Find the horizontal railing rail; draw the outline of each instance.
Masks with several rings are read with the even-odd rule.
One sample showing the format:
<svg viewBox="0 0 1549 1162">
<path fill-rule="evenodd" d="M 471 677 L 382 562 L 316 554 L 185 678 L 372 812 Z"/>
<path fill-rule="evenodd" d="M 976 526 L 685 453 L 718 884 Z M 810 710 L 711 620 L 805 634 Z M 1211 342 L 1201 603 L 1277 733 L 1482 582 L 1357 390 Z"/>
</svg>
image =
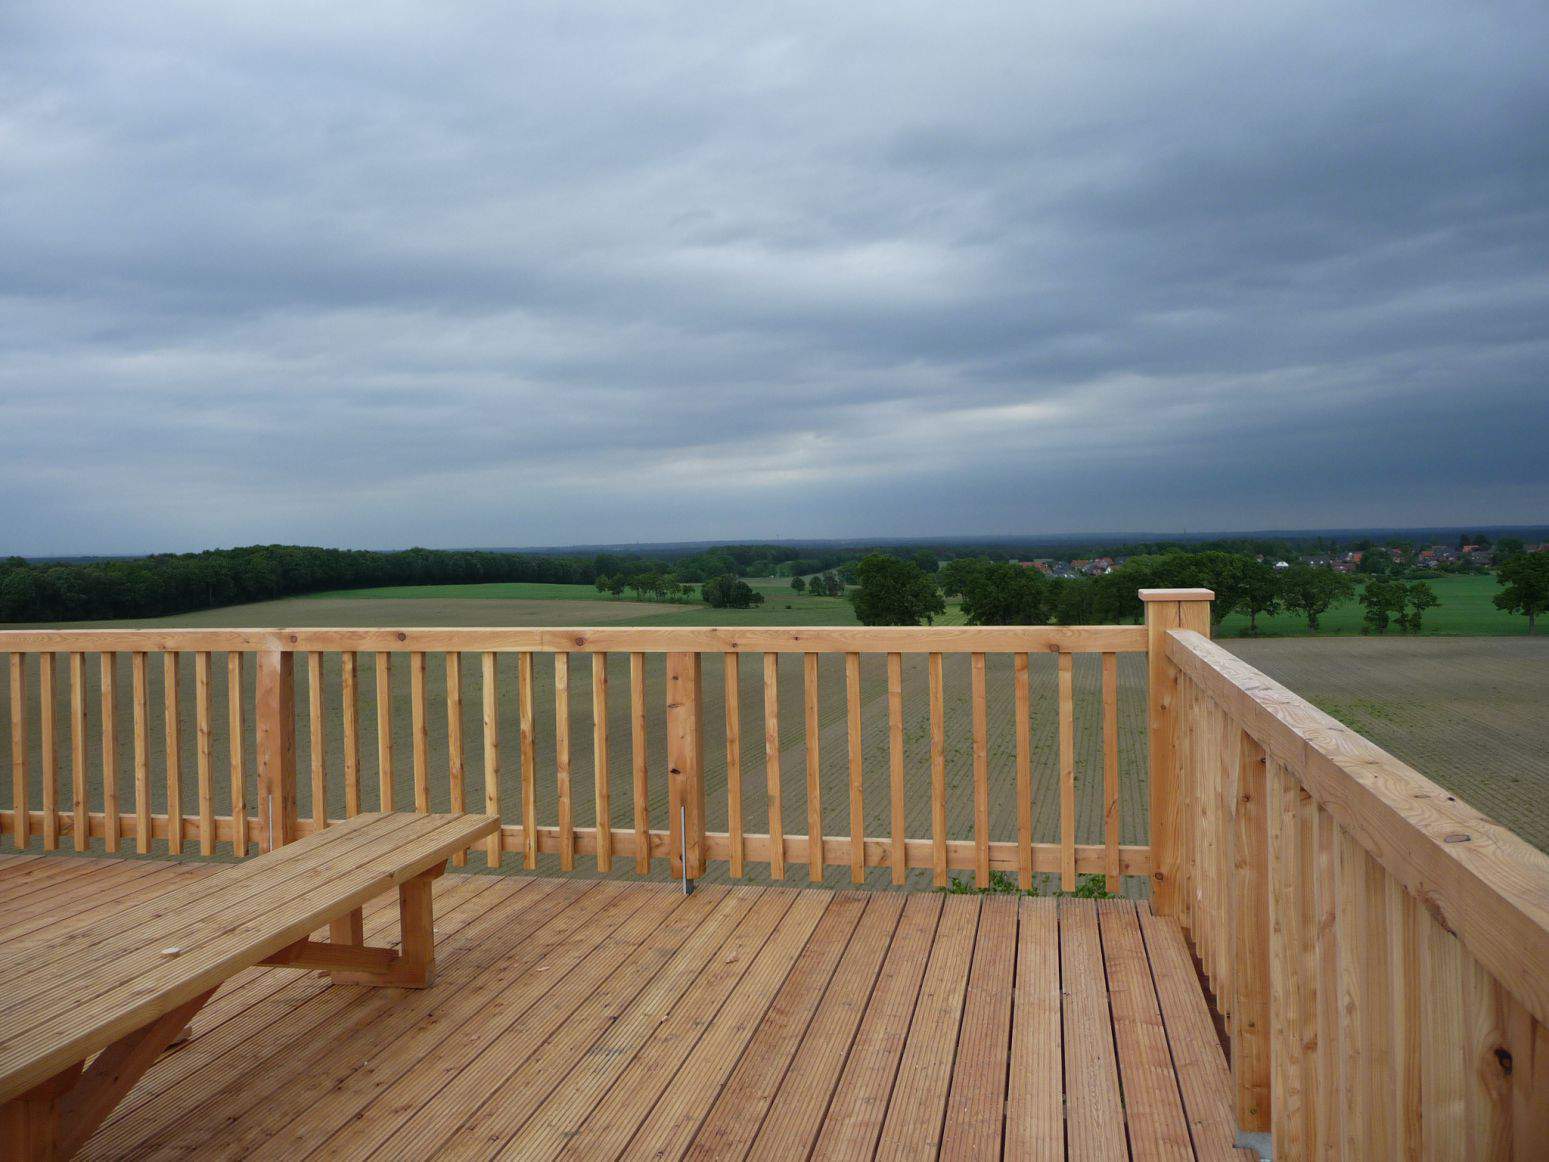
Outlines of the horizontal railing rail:
<svg viewBox="0 0 1549 1162">
<path fill-rule="evenodd" d="M 1165 630 L 1172 827 L 1157 864 L 1176 877 L 1165 900 L 1188 934 L 1228 1025 L 1239 1122 L 1248 1129 L 1272 1129 L 1276 1158 L 1543 1157 L 1549 1129 L 1549 858 L 1352 730 L 1208 640 L 1197 628 Z"/>
<path fill-rule="evenodd" d="M 993 872 L 1013 873 L 1025 888 L 1047 873 L 1072 890 L 1080 874 L 1101 874 L 1109 886 L 1153 871 L 1147 844 L 1121 842 L 1119 657 L 1148 650 L 1144 626 L 1085 627 L 92 629 L 0 631 L 0 652 L 8 652 L 13 800 L 0 825 L 20 847 L 39 834 L 45 847 L 134 844 L 135 850 L 247 854 L 367 809 L 481 809 L 507 820 L 484 852 L 491 864 L 514 852 L 529 869 L 545 854 L 570 871 L 584 858 L 606 873 L 618 862 L 646 875 L 657 858 L 697 877 L 714 860 L 737 876 L 762 863 L 776 879 L 803 865 L 812 880 L 843 866 L 861 883 L 868 868 L 886 868 L 896 884 L 917 868 L 941 886 L 958 870 L 987 887 Z M 1097 803 L 1099 842 L 1077 842 L 1077 766 L 1084 803 Z M 1048 758 L 1057 807 L 1034 797 L 1034 753 Z M 706 803 L 706 738 L 724 785 L 724 805 Z M 1035 842 L 1038 827 L 1053 816 L 1056 837 Z M 1078 677 L 1091 718 L 1076 713 Z M 1122 688 L 1142 685 L 1138 660 Z"/>
</svg>

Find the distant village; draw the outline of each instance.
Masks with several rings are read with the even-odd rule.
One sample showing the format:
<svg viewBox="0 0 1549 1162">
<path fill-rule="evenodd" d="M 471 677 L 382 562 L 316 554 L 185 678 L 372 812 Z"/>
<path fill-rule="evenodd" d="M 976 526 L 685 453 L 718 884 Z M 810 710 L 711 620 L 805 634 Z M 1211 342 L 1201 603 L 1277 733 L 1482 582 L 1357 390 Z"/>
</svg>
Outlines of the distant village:
<svg viewBox="0 0 1549 1162">
<path fill-rule="evenodd" d="M 1296 559 L 1314 567 L 1327 568 L 1339 573 L 1385 572 L 1391 569 L 1426 569 L 1441 572 L 1480 572 L 1492 568 L 1496 561 L 1496 549 L 1487 542 L 1482 543 L 1436 544 L 1417 549 L 1409 545 L 1376 546 L 1339 552 L 1312 554 L 1300 557 L 1271 559 L 1255 553 L 1255 559 L 1269 562 L 1277 569 L 1289 569 Z M 1123 566 L 1130 557 L 1118 555 L 1071 559 L 1038 558 L 1014 562 L 1024 567 L 1035 569 L 1049 577 L 1062 579 L 1103 576 Z M 1528 553 L 1549 552 L 1549 542 L 1524 544 L 1521 550 Z M 1367 560 L 1368 556 L 1384 559 L 1382 566 Z"/>
</svg>

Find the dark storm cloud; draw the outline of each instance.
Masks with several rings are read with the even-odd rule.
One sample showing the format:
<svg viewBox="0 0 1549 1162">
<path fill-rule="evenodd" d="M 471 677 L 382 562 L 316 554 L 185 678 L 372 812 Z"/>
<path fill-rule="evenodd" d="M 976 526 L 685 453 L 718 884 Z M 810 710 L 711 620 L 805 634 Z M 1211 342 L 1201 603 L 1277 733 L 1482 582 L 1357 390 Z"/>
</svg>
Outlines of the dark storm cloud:
<svg viewBox="0 0 1549 1162">
<path fill-rule="evenodd" d="M 0 9 L 0 551 L 85 552 L 290 540 L 346 544 L 497 544 L 638 539 L 1545 520 L 1549 515 L 1549 389 L 1549 15 L 1537 4 L 1310 6 L 1078 5 L 556 5 L 6 6 Z"/>
</svg>

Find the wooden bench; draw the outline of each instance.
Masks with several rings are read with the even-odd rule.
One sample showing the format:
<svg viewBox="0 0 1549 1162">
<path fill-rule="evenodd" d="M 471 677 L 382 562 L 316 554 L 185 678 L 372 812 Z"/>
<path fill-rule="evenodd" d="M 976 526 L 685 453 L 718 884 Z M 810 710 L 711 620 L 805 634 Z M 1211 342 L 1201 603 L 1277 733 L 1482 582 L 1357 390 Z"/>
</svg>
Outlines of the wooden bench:
<svg viewBox="0 0 1549 1162">
<path fill-rule="evenodd" d="M 0 948 L 0 1158 L 64 1158 L 78 1149 L 222 983 L 244 969 L 265 964 L 327 970 L 335 981 L 409 987 L 427 987 L 434 971 L 432 887 L 449 857 L 497 831 L 494 817 L 444 814 L 373 814 L 355 818 L 102 919 L 44 930 Z M 362 904 L 396 888 L 399 893 L 402 940 L 398 950 L 363 945 Z M 310 937 L 326 924 L 331 936 L 325 943 Z"/>
</svg>

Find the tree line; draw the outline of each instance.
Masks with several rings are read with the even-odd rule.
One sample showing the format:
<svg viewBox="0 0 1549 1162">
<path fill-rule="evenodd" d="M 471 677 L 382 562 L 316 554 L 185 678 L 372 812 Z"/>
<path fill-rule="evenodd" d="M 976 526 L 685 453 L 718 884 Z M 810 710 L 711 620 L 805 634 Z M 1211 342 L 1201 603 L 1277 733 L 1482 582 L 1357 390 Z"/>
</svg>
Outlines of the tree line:
<svg viewBox="0 0 1549 1162">
<path fill-rule="evenodd" d="M 496 582 L 588 583 L 595 577 L 595 562 L 588 558 L 495 552 L 412 549 L 390 552 L 268 545 L 190 553 L 89 561 L 31 563 L 17 556 L 0 561 L 0 622 L 35 622 L 155 617 L 323 591 L 380 586 Z"/>
<path fill-rule="evenodd" d="M 862 624 L 922 624 L 945 612 L 945 597 L 956 597 L 970 625 L 1109 624 L 1143 620 L 1143 607 L 1137 592 L 1143 588 L 1203 587 L 1217 594 L 1210 610 L 1215 626 L 1232 611 L 1248 616 L 1250 633 L 1258 631 L 1258 618 L 1286 610 L 1301 616 L 1314 632 L 1327 610 L 1358 596 L 1354 578 L 1328 568 L 1295 561 L 1283 569 L 1244 554 L 1212 550 L 1137 556 L 1107 574 L 1088 578 L 1051 578 L 1035 569 L 982 557 L 959 558 L 943 564 L 933 578 L 911 561 L 874 553 L 856 567 L 858 588 L 850 595 Z M 1365 633 L 1421 632 L 1425 612 L 1441 603 L 1427 582 L 1371 574 L 1359 591 Z M 1507 612 L 1527 615 L 1530 634 L 1538 614 L 1549 610 L 1549 553 L 1517 553 L 1502 561 L 1496 574 L 1502 589 L 1493 602 Z"/>
</svg>

